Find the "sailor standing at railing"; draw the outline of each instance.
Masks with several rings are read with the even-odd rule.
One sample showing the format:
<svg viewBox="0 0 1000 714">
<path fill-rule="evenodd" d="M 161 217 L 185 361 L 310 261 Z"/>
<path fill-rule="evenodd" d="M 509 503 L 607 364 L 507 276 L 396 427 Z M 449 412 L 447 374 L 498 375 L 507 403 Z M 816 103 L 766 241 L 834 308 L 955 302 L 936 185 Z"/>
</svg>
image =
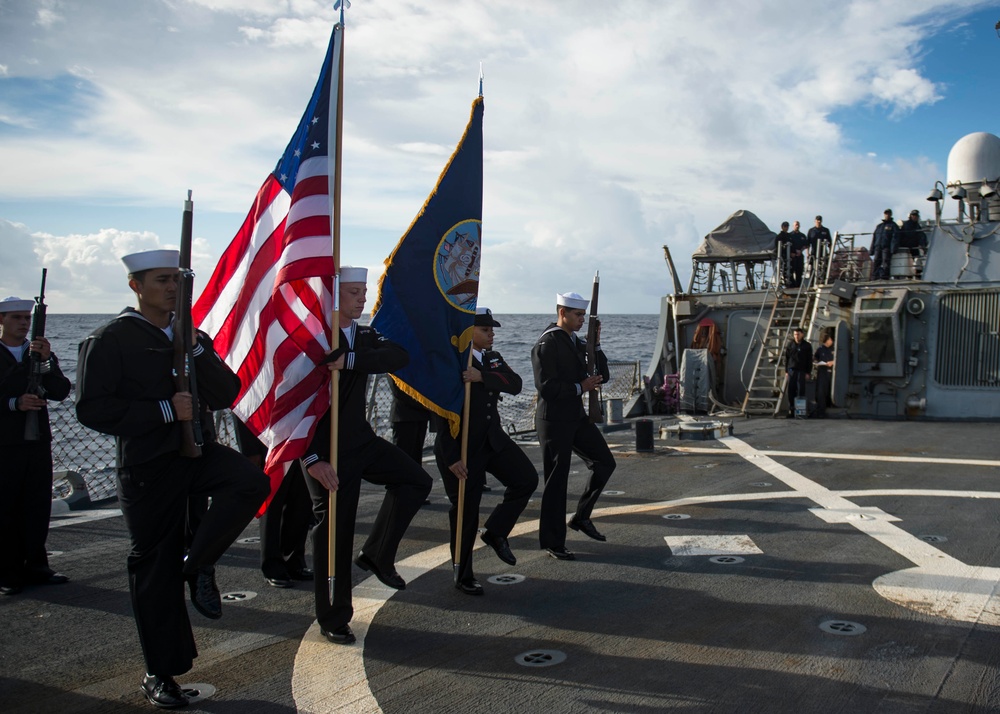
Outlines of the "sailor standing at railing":
<svg viewBox="0 0 1000 714">
<path fill-rule="evenodd" d="M 127 564 L 133 612 L 146 665 L 141 687 L 150 704 L 164 709 L 186 706 L 189 696 L 172 678 L 190 671 L 197 651 L 183 595 L 185 580 L 190 587 L 192 603 L 202 615 L 214 619 L 222 616 L 221 604 L 214 578 L 214 564 L 244 529 L 270 491 L 269 481 L 261 470 L 236 451 L 216 443 L 207 411 L 230 408 L 240 388 L 240 380 L 219 357 L 208 334 L 196 332 L 193 359 L 204 436 L 199 457 L 181 455 L 182 425 L 196 417 L 192 393 L 176 390 L 173 377 L 175 311 L 178 307 L 179 253 L 175 250 L 156 250 L 124 256 L 130 289 L 136 294 L 138 308 L 128 308 L 87 337 L 80 345 L 76 409 L 81 424 L 117 438 L 117 495 L 132 542 Z M 189 499 L 212 498 L 185 556 L 185 523 Z"/>
<path fill-rule="evenodd" d="M 597 541 L 607 540 L 591 522 L 591 515 L 599 497 L 616 466 L 616 462 L 600 430 L 589 419 L 583 407 L 582 396 L 610 378 L 607 359 L 597 344 L 595 349 L 596 365 L 588 365 L 586 343 L 575 334 L 583 327 L 589 301 L 576 293 L 557 294 L 557 322 L 550 324 L 533 347 L 531 356 L 538 399 L 536 414 L 536 428 L 543 455 L 544 488 L 541 508 L 539 534 L 541 548 L 558 560 L 575 560 L 575 555 L 566 548 L 567 525 Z M 569 470 L 574 452 L 583 459 L 591 474 L 577 505 L 576 512 L 568 524 L 565 519 Z"/>
<path fill-rule="evenodd" d="M 58 359 L 51 351 L 48 340 L 40 336 L 30 342 L 27 338 L 35 301 L 9 297 L 0 301 L 0 355 L 0 444 L 5 458 L 0 476 L 0 595 L 16 595 L 27 584 L 62 584 L 70 578 L 55 572 L 49 567 L 45 543 L 48 533 L 52 494 L 51 436 L 46 400 L 63 401 L 71 391 L 71 384 L 59 369 Z M 29 391 L 29 373 L 32 353 L 40 358 L 40 395 Z M 29 411 L 37 414 L 37 428 L 26 439 L 26 424 Z"/>
</svg>

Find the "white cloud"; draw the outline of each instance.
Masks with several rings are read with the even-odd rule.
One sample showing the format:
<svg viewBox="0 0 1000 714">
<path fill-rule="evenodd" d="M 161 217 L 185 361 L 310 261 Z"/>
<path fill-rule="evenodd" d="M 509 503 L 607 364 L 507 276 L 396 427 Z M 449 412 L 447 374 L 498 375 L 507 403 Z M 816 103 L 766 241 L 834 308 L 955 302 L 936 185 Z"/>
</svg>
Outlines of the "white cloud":
<svg viewBox="0 0 1000 714">
<path fill-rule="evenodd" d="M 802 206 L 804 217 L 822 211 L 829 225 L 870 226 L 886 203 L 897 206 L 935 177 L 933 164 L 915 159 L 909 162 L 851 147 L 833 116 L 851 107 L 872 107 L 878 118 L 899 117 L 940 100 L 945 91 L 921 68 L 920 40 L 976 3 L 926 0 L 859 0 L 821 5 L 784 0 L 764 4 L 637 0 L 599 6 L 580 0 L 543 0 L 517 7 L 467 0 L 427 4 L 416 0 L 357 3 L 349 12 L 345 60 L 344 220 L 351 232 L 375 237 L 350 247 L 358 262 L 377 266 L 419 209 L 465 125 L 482 60 L 486 73 L 484 298 L 504 312 L 547 309 L 553 289 L 586 286 L 594 269 L 607 265 L 608 310 L 652 309 L 644 292 L 662 293 L 667 280 L 659 246 L 669 243 L 681 271 L 701 236 L 738 208 L 749 208 L 770 224 L 789 217 L 788 206 Z M 112 196 L 132 204 L 163 204 L 193 186 L 201 208 L 242 213 L 286 143 L 311 91 L 336 12 L 320 0 L 175 0 L 153 4 L 96 0 L 85 4 L 46 2 L 52 20 L 14 15 L 6 65 L 10 77 L 41 78 L 70 73 L 89 89 L 68 130 L 31 136 L 0 135 L 0 153 L 21 171 L 0 174 L 0 196 L 40 200 Z M 27 113 L 5 107 L 0 122 L 42 132 Z M 217 257 L 227 237 L 215 237 L 206 249 Z"/>
</svg>

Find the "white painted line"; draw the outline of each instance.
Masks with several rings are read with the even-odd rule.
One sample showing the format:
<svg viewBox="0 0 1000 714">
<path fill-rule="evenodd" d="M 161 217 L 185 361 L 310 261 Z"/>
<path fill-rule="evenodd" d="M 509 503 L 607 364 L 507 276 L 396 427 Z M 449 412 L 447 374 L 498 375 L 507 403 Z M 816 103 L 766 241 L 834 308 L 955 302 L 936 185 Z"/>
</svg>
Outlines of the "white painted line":
<svg viewBox="0 0 1000 714">
<path fill-rule="evenodd" d="M 702 535 L 698 536 L 667 536 L 663 538 L 671 550 L 673 556 L 681 557 L 688 556 L 740 555 L 751 554 L 762 554 L 763 552 L 748 535 Z"/>
<path fill-rule="evenodd" d="M 764 454 L 777 457 L 812 458 L 897 463 L 911 463 L 1000 467 L 1000 460 L 951 458 L 912 456 L 901 456 L 870 454 L 849 454 L 793 451 L 767 450 Z M 705 454 L 716 455 L 725 454 L 724 450 L 718 448 L 673 446 L 676 451 L 693 454 Z"/>
<path fill-rule="evenodd" d="M 66 515 L 54 513 L 49 526 L 50 529 L 74 525 L 111 518 L 122 516 L 121 509 L 102 509 L 100 510 L 69 512 Z"/>
</svg>

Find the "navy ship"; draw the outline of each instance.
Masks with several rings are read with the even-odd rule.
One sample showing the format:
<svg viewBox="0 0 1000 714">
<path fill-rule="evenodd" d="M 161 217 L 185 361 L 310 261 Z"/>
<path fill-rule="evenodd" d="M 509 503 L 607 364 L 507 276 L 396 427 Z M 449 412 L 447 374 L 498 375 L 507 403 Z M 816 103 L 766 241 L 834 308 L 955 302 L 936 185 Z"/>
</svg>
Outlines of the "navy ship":
<svg viewBox="0 0 1000 714">
<path fill-rule="evenodd" d="M 946 182 L 938 181 L 927 197 L 933 217 L 919 222 L 919 231 L 907 230 L 884 275 L 876 279 L 870 254 L 871 234 L 836 234 L 810 248 L 800 286 L 788 280 L 789 255 L 775 247 L 776 234 L 750 211 L 738 211 L 706 236 L 694 256 L 688 289 L 682 287 L 668 247 L 663 247 L 674 290 L 662 299 L 659 332 L 647 377 L 647 391 L 628 408 L 629 416 L 679 411 L 714 412 L 723 409 L 749 415 L 779 415 L 797 406 L 799 416 L 808 413 L 815 398 L 813 382 L 808 386 L 808 405 L 788 405 L 782 352 L 796 326 L 804 327 L 806 339 L 816 346 L 827 333 L 834 338 L 835 356 L 832 379 L 833 414 L 871 418 L 949 420 L 994 420 L 1000 417 L 1000 151 L 1000 137 L 982 131 L 965 136 L 954 145 L 948 157 Z"/>
</svg>

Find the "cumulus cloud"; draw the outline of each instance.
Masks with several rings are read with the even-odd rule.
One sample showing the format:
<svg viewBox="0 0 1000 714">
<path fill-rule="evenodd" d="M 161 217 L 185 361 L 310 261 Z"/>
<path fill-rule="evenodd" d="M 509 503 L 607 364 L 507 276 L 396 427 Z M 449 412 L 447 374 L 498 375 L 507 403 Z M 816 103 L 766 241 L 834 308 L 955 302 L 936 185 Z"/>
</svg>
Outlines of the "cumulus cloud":
<svg viewBox="0 0 1000 714">
<path fill-rule="evenodd" d="M 344 218 L 348 234 L 372 237 L 350 247 L 355 262 L 377 266 L 418 211 L 465 125 L 483 61 L 486 76 L 484 297 L 506 312 L 548 308 L 551 281 L 584 285 L 600 265 L 629 290 L 608 294 L 606 308 L 634 311 L 640 302 L 633 292 L 662 293 L 667 280 L 659 246 L 669 243 L 680 268 L 702 235 L 738 208 L 749 208 L 771 224 L 788 217 L 788 206 L 804 206 L 804 216 L 822 211 L 830 226 L 864 224 L 887 203 L 897 205 L 935 174 L 931 163 L 852 150 L 834 116 L 851 107 L 869 107 L 887 121 L 940 101 L 946 91 L 920 64 L 920 42 L 978 3 L 934 0 L 857 0 L 819 5 L 783 0 L 762 4 L 719 3 L 707 13 L 703 2 L 640 0 L 596 6 L 582 0 L 539 0 L 512 11 L 502 3 L 454 0 L 433 7 L 415 0 L 357 4 L 349 13 L 345 77 Z M 134 204 L 160 204 L 184 187 L 195 186 L 203 208 L 242 213 L 287 142 L 316 78 L 335 12 L 319 0 L 187 0 L 151 4 L 104 0 L 81 4 L 42 2 L 52 17 L 11 11 L 6 81 L 71 76 L 84 88 L 69 131 L 48 133 L 8 107 L 0 121 L 32 134 L 0 134 L 0 152 L 22 171 L 0 174 L 0 195 L 40 199 L 109 195 Z M 217 257 L 225 240 L 216 236 L 205 250 Z"/>
</svg>

